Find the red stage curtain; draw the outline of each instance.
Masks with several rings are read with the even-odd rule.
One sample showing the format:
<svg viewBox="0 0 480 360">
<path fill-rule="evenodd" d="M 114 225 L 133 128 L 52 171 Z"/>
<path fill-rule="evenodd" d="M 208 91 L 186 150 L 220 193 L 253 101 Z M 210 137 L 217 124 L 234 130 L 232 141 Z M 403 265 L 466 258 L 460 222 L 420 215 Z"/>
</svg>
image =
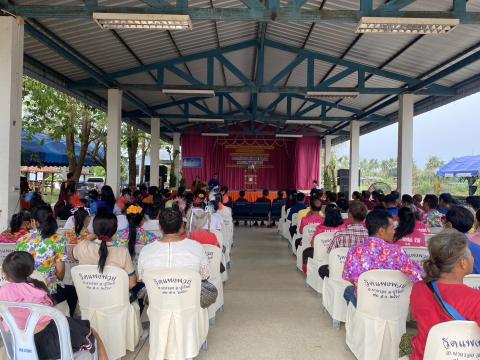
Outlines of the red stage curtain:
<svg viewBox="0 0 480 360">
<path fill-rule="evenodd" d="M 182 158 L 197 157 L 202 159 L 202 167 L 198 169 L 194 168 L 183 168 L 182 172 L 187 182 L 187 186 L 190 186 L 195 176 L 199 176 L 206 183 L 216 171 L 219 175 L 220 182 L 232 189 L 240 190 L 244 188 L 244 182 L 245 168 L 237 167 L 230 167 L 236 163 L 231 154 L 238 148 L 248 145 L 260 147 L 264 145 L 271 148 L 264 150 L 265 155 L 264 167 L 258 165 L 257 172 L 257 189 L 267 189 L 272 190 L 292 188 L 310 189 L 312 180 L 318 179 L 319 165 L 319 139 L 299 139 L 261 138 L 237 136 L 219 137 L 209 137 L 198 135 L 182 135 Z M 298 165 L 296 158 L 302 160 Z M 306 187 L 298 187 L 299 184 Z"/>
</svg>

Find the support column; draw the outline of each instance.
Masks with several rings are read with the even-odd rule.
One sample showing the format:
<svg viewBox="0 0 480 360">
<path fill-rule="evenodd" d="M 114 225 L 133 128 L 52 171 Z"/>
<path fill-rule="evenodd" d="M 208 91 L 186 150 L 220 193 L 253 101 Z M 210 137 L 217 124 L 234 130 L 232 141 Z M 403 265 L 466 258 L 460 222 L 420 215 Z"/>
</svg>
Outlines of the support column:
<svg viewBox="0 0 480 360">
<path fill-rule="evenodd" d="M 159 186 L 159 172 L 160 160 L 159 156 L 160 148 L 160 118 L 151 118 L 151 139 L 150 162 L 150 186 Z"/>
<path fill-rule="evenodd" d="M 397 171 L 397 189 L 402 194 L 413 194 L 413 129 L 414 95 L 412 94 L 407 94 L 399 96 L 399 114 L 398 137 Z"/>
<path fill-rule="evenodd" d="M 359 171 L 360 167 L 359 152 L 360 128 L 360 123 L 357 121 L 352 121 L 350 124 L 350 160 L 349 183 L 349 190 L 350 192 L 349 197 L 355 191 L 359 191 Z"/>
<path fill-rule="evenodd" d="M 0 168 L 3 172 L 0 176 L 0 231 L 8 227 L 9 220 L 15 211 L 19 209 L 20 184 L 21 124 L 22 92 L 23 58 L 24 33 L 23 18 L 15 18 L 8 16 L 2 16 L 0 20 L 0 123 L 2 130 L 0 134 Z"/>
<path fill-rule="evenodd" d="M 327 166 L 330 164 L 331 156 L 331 142 L 333 137 L 330 135 L 326 135 L 324 139 L 324 140 L 325 162 L 322 167 L 322 171 L 321 172 L 322 176 L 320 180 L 320 182 L 322 185 L 322 187 L 325 187 L 325 184 L 323 183 L 324 175 L 327 170 Z"/>
<path fill-rule="evenodd" d="M 115 195 L 118 196 L 120 191 L 121 179 L 120 157 L 121 155 L 121 130 L 122 108 L 122 90 L 116 89 L 108 89 L 108 102 L 107 125 L 107 152 L 106 157 L 107 161 L 106 182 L 109 186 L 111 186 Z"/>
<path fill-rule="evenodd" d="M 181 162 L 180 155 L 181 157 L 180 150 L 180 133 L 173 133 L 173 151 L 178 153 L 177 157 L 175 159 L 174 168 L 175 166 L 176 185 L 177 189 L 179 186 L 181 170 Z"/>
</svg>

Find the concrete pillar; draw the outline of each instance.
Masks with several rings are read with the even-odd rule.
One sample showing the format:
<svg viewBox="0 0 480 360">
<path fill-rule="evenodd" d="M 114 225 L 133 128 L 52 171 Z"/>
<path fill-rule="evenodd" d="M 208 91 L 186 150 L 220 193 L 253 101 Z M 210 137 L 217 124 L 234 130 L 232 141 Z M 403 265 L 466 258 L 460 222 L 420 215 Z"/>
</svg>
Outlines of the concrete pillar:
<svg viewBox="0 0 480 360">
<path fill-rule="evenodd" d="M 413 194 L 413 126 L 414 98 L 414 94 L 404 94 L 399 97 L 399 108 L 398 143 L 397 168 L 397 189 L 402 194 Z"/>
<path fill-rule="evenodd" d="M 117 197 L 120 191 L 121 181 L 121 170 L 120 166 L 121 146 L 121 130 L 122 108 L 122 90 L 116 89 L 108 89 L 108 101 L 107 124 L 107 152 L 106 157 L 107 161 L 106 184 L 112 187 L 114 193 Z"/>
<path fill-rule="evenodd" d="M 360 128 L 360 123 L 357 121 L 352 121 L 350 124 L 350 161 L 349 184 L 349 190 L 350 192 L 349 197 L 355 191 L 359 191 L 359 171 L 360 167 L 359 152 Z"/>
<path fill-rule="evenodd" d="M 330 163 L 331 159 L 331 144 L 333 136 L 329 135 L 326 135 L 324 139 L 325 162 L 321 167 L 321 173 L 322 175 L 320 181 L 320 182 L 324 188 L 325 184 L 323 183 L 324 175 L 327 169 L 327 167 Z M 323 160 L 323 155 L 322 158 Z"/>
<path fill-rule="evenodd" d="M 0 20 L 0 123 L 2 130 L 0 134 L 0 166 L 3 175 L 0 176 L 0 229 L 4 231 L 8 226 L 9 220 L 15 211 L 19 210 L 20 183 L 21 131 L 22 87 L 24 30 L 22 18 L 15 18 L 8 16 L 2 16 Z"/>
<path fill-rule="evenodd" d="M 159 186 L 159 170 L 160 160 L 159 156 L 160 148 L 160 118 L 151 118 L 151 139 L 150 162 L 150 186 Z"/>
<path fill-rule="evenodd" d="M 180 143 L 180 133 L 173 133 L 173 149 L 174 153 L 178 151 L 179 152 L 175 160 L 175 164 L 174 164 L 176 180 L 176 185 L 177 189 L 179 187 L 180 175 L 182 169 L 181 168 L 181 164 Z"/>
</svg>

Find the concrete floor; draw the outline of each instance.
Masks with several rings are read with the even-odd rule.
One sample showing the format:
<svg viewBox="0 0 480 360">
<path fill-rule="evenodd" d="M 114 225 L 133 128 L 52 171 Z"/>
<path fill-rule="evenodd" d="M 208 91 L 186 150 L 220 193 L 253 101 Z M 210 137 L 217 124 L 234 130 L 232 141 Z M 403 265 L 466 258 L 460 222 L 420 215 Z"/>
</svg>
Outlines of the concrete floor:
<svg viewBox="0 0 480 360">
<path fill-rule="evenodd" d="M 229 279 L 224 288 L 225 304 L 225 313 L 217 313 L 216 326 L 210 329 L 208 337 L 208 351 L 201 350 L 197 360 L 288 360 L 355 359 L 353 355 L 345 349 L 345 333 L 343 324 L 341 330 L 332 329 L 330 317 L 322 311 L 321 296 L 311 289 L 304 286 L 304 275 L 295 271 L 295 259 L 288 250 L 286 241 L 281 238 L 274 229 L 258 228 L 235 227 L 235 246 L 232 251 L 232 261 L 233 267 L 229 274 Z M 148 359 L 148 339 L 139 345 L 135 352 L 130 354 L 124 359 L 139 360 Z"/>
</svg>

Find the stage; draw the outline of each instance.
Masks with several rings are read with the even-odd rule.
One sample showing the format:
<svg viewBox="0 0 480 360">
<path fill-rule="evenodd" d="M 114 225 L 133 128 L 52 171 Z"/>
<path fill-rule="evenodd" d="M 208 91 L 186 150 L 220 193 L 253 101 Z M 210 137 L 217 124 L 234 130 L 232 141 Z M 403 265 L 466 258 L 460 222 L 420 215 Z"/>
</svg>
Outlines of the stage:
<svg viewBox="0 0 480 360">
<path fill-rule="evenodd" d="M 262 191 L 245 191 L 245 199 L 250 202 L 255 202 L 258 198 L 262 197 Z M 232 201 L 236 201 L 240 196 L 239 195 L 239 191 L 230 191 L 229 190 L 228 195 Z M 277 190 L 273 191 L 272 189 L 269 194 L 268 198 L 272 201 L 277 198 Z M 285 197 L 285 191 L 284 193 L 284 199 Z"/>
</svg>

